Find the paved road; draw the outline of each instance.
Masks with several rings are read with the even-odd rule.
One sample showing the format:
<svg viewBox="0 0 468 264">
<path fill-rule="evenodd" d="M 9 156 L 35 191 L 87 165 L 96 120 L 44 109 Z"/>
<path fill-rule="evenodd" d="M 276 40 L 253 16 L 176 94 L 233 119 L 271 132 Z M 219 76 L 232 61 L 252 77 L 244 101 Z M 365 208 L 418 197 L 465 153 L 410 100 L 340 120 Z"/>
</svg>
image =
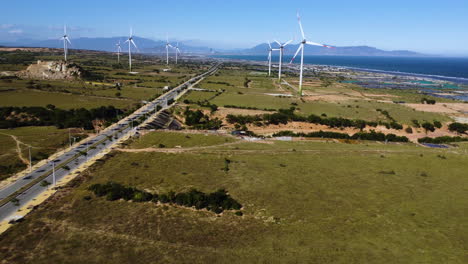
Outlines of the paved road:
<svg viewBox="0 0 468 264">
<path fill-rule="evenodd" d="M 13 215 L 22 205 L 27 203 L 35 198 L 52 186 L 41 186 L 41 181 L 46 181 L 50 183 L 54 183 L 54 178 L 53 167 L 57 168 L 55 171 L 55 181 L 58 181 L 70 173 L 68 172 L 78 167 L 107 148 L 111 147 L 121 138 L 135 132 L 136 128 L 133 127 L 133 121 L 143 117 L 145 120 L 155 115 L 155 109 L 159 106 L 164 108 L 168 106 L 168 101 L 174 100 L 180 92 L 190 87 L 205 77 L 215 72 L 219 68 L 219 63 L 204 73 L 193 78 L 162 95 L 153 101 L 148 103 L 130 115 L 121 120 L 114 126 L 108 129 L 86 142 L 78 145 L 72 148 L 58 157 L 21 178 L 11 184 L 0 189 L 0 205 L 0 222 Z M 19 200 L 20 206 L 15 205 L 11 200 L 15 198 Z M 32 183 L 42 177 L 42 179 L 33 186 Z"/>
</svg>

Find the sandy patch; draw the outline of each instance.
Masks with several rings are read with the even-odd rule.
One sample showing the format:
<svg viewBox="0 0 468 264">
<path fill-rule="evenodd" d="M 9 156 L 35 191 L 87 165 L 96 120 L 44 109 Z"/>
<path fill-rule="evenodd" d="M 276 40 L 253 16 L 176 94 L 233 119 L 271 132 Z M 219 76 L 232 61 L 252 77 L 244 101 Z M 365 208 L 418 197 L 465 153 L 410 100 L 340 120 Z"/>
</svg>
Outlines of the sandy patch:
<svg viewBox="0 0 468 264">
<path fill-rule="evenodd" d="M 307 93 L 306 91 L 305 95 L 307 95 L 302 98 L 307 101 L 317 101 L 334 102 L 338 102 L 351 100 L 356 99 L 345 95 L 333 94 L 317 94 Z"/>
<path fill-rule="evenodd" d="M 269 113 L 271 114 L 272 112 L 260 110 L 241 109 L 231 108 L 219 107 L 217 111 L 214 114 L 215 117 L 225 118 L 224 117 L 229 114 L 238 115 L 260 115 L 264 114 Z"/>
<path fill-rule="evenodd" d="M 345 133 L 351 135 L 361 131 L 359 129 L 351 128 L 330 128 L 324 125 L 313 124 L 305 122 L 291 122 L 285 125 L 272 125 L 264 127 L 257 127 L 252 125 L 247 128 L 257 134 L 264 135 L 271 135 L 277 132 L 282 131 L 292 131 L 296 133 L 302 132 L 303 133 L 307 133 L 320 131 L 327 131 L 332 132 Z M 398 136 L 406 136 L 410 141 L 415 142 L 420 138 L 427 137 L 431 137 L 452 136 L 457 136 L 457 134 L 450 132 L 446 126 L 442 127 L 441 129 L 437 129 L 433 132 L 426 133 L 424 129 L 417 129 L 413 128 L 413 133 L 409 134 L 405 132 L 406 125 L 403 130 L 388 129 L 383 126 L 379 126 L 375 127 L 367 127 L 362 131 L 369 132 L 372 130 L 386 134 L 394 134 Z"/>
<path fill-rule="evenodd" d="M 458 111 L 445 106 L 446 104 L 437 103 L 433 105 L 427 104 L 420 104 L 410 103 L 406 103 L 402 105 L 405 105 L 418 111 L 428 112 L 443 113 L 458 113 Z"/>
</svg>

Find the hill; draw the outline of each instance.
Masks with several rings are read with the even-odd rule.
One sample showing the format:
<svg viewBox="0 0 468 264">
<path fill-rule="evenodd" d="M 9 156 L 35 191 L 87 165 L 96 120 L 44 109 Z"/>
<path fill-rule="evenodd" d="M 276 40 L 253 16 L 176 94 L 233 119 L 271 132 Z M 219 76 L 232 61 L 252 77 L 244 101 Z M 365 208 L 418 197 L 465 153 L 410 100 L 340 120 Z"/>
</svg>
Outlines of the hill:
<svg viewBox="0 0 468 264">
<path fill-rule="evenodd" d="M 426 55 L 415 52 L 404 50 L 386 51 L 374 47 L 364 46 L 356 46 L 338 47 L 331 49 L 315 46 L 306 46 L 305 55 L 324 55 L 347 56 L 403 56 L 407 57 L 422 56 Z M 268 43 L 263 43 L 248 49 L 222 50 L 217 49 L 215 50 L 210 47 L 202 46 L 190 45 L 191 41 L 185 42 L 180 40 L 179 47 L 182 52 L 186 54 L 210 54 L 214 53 L 223 54 L 256 55 L 263 55 L 267 53 L 268 47 Z M 116 51 L 116 44 L 120 39 L 124 53 L 128 47 L 123 43 L 128 37 L 122 36 L 120 37 L 94 38 L 80 38 L 72 39 L 72 49 L 96 50 L 101 51 Z M 56 39 L 40 40 L 23 39 L 12 43 L 0 43 L 0 46 L 17 47 L 35 47 L 62 48 L 62 42 Z M 135 36 L 134 40 L 141 52 L 146 53 L 166 53 L 165 40 L 154 40 Z M 290 55 L 294 54 L 300 44 L 290 44 L 285 49 L 285 54 Z M 279 46 L 275 43 L 271 44 L 275 49 Z M 170 43 L 175 46 L 174 40 Z M 175 51 L 171 48 L 170 52 Z"/>
<path fill-rule="evenodd" d="M 387 51 L 367 46 L 358 46 L 336 47 L 332 49 L 316 46 L 310 46 L 308 45 L 305 50 L 304 55 L 325 55 L 348 56 L 403 56 L 407 57 L 416 56 L 425 56 L 422 54 L 415 52 L 403 50 Z M 267 43 L 262 43 L 250 49 L 246 49 L 240 52 L 246 55 L 253 55 L 266 54 L 269 47 Z M 293 44 L 285 47 L 284 52 L 285 55 L 293 55 L 299 47 L 299 44 Z M 276 43 L 272 43 L 272 48 L 277 48 L 280 46 Z"/>
</svg>

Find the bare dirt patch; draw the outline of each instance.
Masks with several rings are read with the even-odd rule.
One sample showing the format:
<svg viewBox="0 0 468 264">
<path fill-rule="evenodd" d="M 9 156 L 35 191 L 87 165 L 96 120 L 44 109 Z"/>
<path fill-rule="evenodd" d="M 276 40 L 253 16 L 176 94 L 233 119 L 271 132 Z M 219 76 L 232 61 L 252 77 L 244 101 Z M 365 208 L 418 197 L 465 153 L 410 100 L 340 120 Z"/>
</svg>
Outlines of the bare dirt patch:
<svg viewBox="0 0 468 264">
<path fill-rule="evenodd" d="M 452 108 L 456 106 L 448 107 L 449 104 L 447 104 L 437 103 L 433 105 L 429 104 L 415 104 L 407 103 L 403 105 L 405 105 L 418 111 L 428 112 L 441 113 L 451 113 L 451 114 L 460 112 L 459 111 Z M 468 111 L 468 106 L 464 106 L 466 107 L 466 111 Z"/>
<path fill-rule="evenodd" d="M 219 107 L 217 111 L 215 112 L 214 116 L 216 117 L 220 117 L 224 118 L 225 116 L 229 114 L 238 115 L 259 115 L 268 113 L 272 113 L 268 111 L 259 110 L 243 109 L 231 108 Z"/>
</svg>

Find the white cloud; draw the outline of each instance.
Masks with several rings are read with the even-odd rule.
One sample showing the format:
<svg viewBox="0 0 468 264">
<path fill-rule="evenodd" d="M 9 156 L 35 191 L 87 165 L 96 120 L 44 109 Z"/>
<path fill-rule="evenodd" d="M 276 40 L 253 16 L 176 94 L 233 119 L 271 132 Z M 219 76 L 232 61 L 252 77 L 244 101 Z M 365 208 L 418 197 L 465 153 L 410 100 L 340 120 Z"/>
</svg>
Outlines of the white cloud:
<svg viewBox="0 0 468 264">
<path fill-rule="evenodd" d="M 13 27 L 15 25 L 11 24 L 0 24 L 0 29 L 9 29 Z"/>
<path fill-rule="evenodd" d="M 13 30 L 9 30 L 8 33 L 13 34 L 22 34 L 23 32 L 23 30 L 21 29 L 11 29 Z"/>
</svg>

